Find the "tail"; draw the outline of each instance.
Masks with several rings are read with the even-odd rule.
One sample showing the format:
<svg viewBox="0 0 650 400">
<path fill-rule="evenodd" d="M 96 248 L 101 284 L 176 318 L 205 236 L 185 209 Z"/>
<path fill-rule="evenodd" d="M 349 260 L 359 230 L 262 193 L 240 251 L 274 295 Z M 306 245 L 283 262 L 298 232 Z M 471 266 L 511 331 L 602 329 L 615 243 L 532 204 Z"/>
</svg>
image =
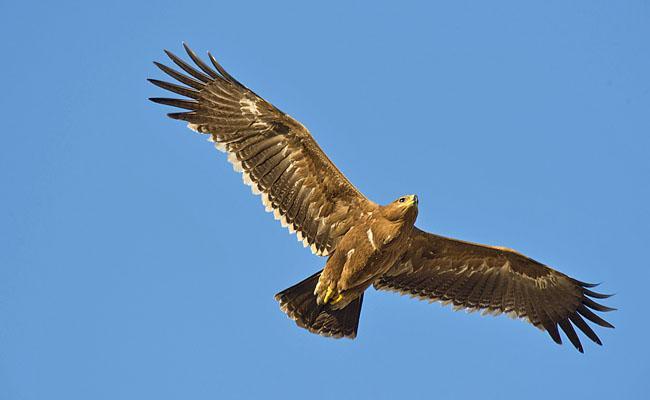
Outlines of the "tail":
<svg viewBox="0 0 650 400">
<path fill-rule="evenodd" d="M 338 338 L 345 337 L 352 339 L 356 337 L 363 298 L 363 294 L 344 308 L 337 310 L 331 309 L 329 305 L 318 305 L 314 291 L 322 271 L 315 274 L 299 283 L 275 295 L 275 299 L 279 301 L 281 310 L 287 314 L 291 319 L 295 320 L 297 325 L 319 335 Z"/>
</svg>

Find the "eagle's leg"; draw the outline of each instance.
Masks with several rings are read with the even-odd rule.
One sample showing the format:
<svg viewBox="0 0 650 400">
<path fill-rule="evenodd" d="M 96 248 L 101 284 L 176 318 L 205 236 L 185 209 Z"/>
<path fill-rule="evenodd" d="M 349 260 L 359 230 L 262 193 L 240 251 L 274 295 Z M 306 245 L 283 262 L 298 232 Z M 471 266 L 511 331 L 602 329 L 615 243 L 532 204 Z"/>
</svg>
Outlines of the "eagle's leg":
<svg viewBox="0 0 650 400">
<path fill-rule="evenodd" d="M 340 255 L 340 252 L 334 252 L 329 258 L 320 276 L 317 284 L 314 289 L 314 293 L 318 304 L 335 304 L 339 302 L 344 298 L 339 287 L 338 283 L 340 279 L 345 262 L 345 258 Z"/>
</svg>

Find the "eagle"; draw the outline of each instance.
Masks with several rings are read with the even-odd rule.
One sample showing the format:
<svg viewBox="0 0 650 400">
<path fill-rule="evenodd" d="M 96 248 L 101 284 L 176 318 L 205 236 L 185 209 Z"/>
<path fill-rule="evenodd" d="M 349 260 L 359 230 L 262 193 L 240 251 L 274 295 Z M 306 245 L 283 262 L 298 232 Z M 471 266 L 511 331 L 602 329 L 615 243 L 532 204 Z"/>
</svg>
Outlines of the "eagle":
<svg viewBox="0 0 650 400">
<path fill-rule="evenodd" d="M 356 338 L 364 293 L 371 285 L 378 290 L 395 292 L 423 300 L 452 304 L 454 308 L 496 315 L 503 314 L 523 320 L 548 333 L 555 343 L 562 344 L 559 328 L 578 351 L 583 352 L 583 347 L 574 326 L 595 343 L 603 344 L 586 320 L 602 327 L 613 328 L 611 324 L 595 313 L 615 310 L 594 301 L 611 296 L 593 291 L 594 284 L 579 281 L 509 248 L 484 245 L 448 238 L 424 231 L 415 226 L 419 204 L 417 195 L 405 195 L 386 205 L 379 205 L 362 194 L 333 163 L 321 149 L 305 126 L 256 94 L 228 73 L 211 54 L 207 53 L 211 66 L 201 59 L 184 43 L 184 48 L 193 65 L 165 49 L 166 56 L 179 68 L 175 69 L 157 62 L 153 64 L 178 83 L 148 79 L 154 85 L 181 96 L 181 98 L 153 97 L 152 102 L 179 108 L 183 111 L 166 114 L 171 118 L 186 122 L 189 128 L 207 136 L 242 176 L 244 181 L 261 199 L 265 208 L 318 257 L 326 257 L 324 269 L 274 296 L 282 310 L 301 327 L 322 336 Z"/>
</svg>

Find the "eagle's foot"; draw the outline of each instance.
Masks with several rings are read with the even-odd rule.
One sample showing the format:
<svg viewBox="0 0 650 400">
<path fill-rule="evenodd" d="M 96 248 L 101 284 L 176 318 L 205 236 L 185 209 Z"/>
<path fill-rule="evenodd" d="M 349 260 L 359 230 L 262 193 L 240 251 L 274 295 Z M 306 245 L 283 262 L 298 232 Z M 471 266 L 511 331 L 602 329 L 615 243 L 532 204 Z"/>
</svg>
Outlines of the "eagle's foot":
<svg viewBox="0 0 650 400">
<path fill-rule="evenodd" d="M 322 304 L 327 304 L 334 294 L 334 290 L 331 286 L 327 288 L 325 295 L 322 301 L 324 303 Z"/>
<path fill-rule="evenodd" d="M 337 293 L 332 287 L 328 287 L 323 297 L 318 296 L 317 302 L 320 304 L 325 304 L 329 303 L 331 304 L 335 304 L 339 302 L 343 299 L 343 295 L 341 293 Z"/>
</svg>

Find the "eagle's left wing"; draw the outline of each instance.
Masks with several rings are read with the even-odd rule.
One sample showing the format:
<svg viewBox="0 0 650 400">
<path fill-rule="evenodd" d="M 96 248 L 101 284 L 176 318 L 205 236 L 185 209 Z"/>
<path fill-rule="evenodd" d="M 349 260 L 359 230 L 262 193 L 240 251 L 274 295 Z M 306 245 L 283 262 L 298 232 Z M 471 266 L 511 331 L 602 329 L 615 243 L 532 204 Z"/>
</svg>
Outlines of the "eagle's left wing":
<svg viewBox="0 0 650 400">
<path fill-rule="evenodd" d="M 172 118 L 188 122 L 190 128 L 210 136 L 218 149 L 228 153 L 228 159 L 237 171 L 242 172 L 245 183 L 251 185 L 254 193 L 260 194 L 267 211 L 273 212 L 275 217 L 292 232 L 296 232 L 300 241 L 318 255 L 326 255 L 334 250 L 338 241 L 354 224 L 361 214 L 378 207 L 355 188 L 327 157 L 304 126 L 257 95 L 226 72 L 208 52 L 213 68 L 208 66 L 185 45 L 185 50 L 197 67 L 190 65 L 173 54 L 166 51 L 171 60 L 187 74 L 181 73 L 160 63 L 155 63 L 160 69 L 183 85 L 150 79 L 153 84 L 181 96 L 185 99 L 161 98 L 150 98 L 155 102 L 184 109 L 189 111 L 167 114 Z"/>
<path fill-rule="evenodd" d="M 583 348 L 572 324 L 576 326 L 595 343 L 602 344 L 598 337 L 585 321 L 583 317 L 600 326 L 613 328 L 613 326 L 590 310 L 603 312 L 613 310 L 590 299 L 610 297 L 588 289 L 596 285 L 581 282 L 510 249 L 480 245 L 447 238 L 422 231 L 415 227 L 407 251 L 401 259 L 389 272 L 374 283 L 375 288 L 407 294 L 421 299 L 453 304 L 455 308 L 483 311 L 490 314 L 508 313 L 512 316 L 524 319 L 542 330 L 546 330 L 555 342 L 561 344 L 558 325 L 581 353 Z"/>
</svg>

